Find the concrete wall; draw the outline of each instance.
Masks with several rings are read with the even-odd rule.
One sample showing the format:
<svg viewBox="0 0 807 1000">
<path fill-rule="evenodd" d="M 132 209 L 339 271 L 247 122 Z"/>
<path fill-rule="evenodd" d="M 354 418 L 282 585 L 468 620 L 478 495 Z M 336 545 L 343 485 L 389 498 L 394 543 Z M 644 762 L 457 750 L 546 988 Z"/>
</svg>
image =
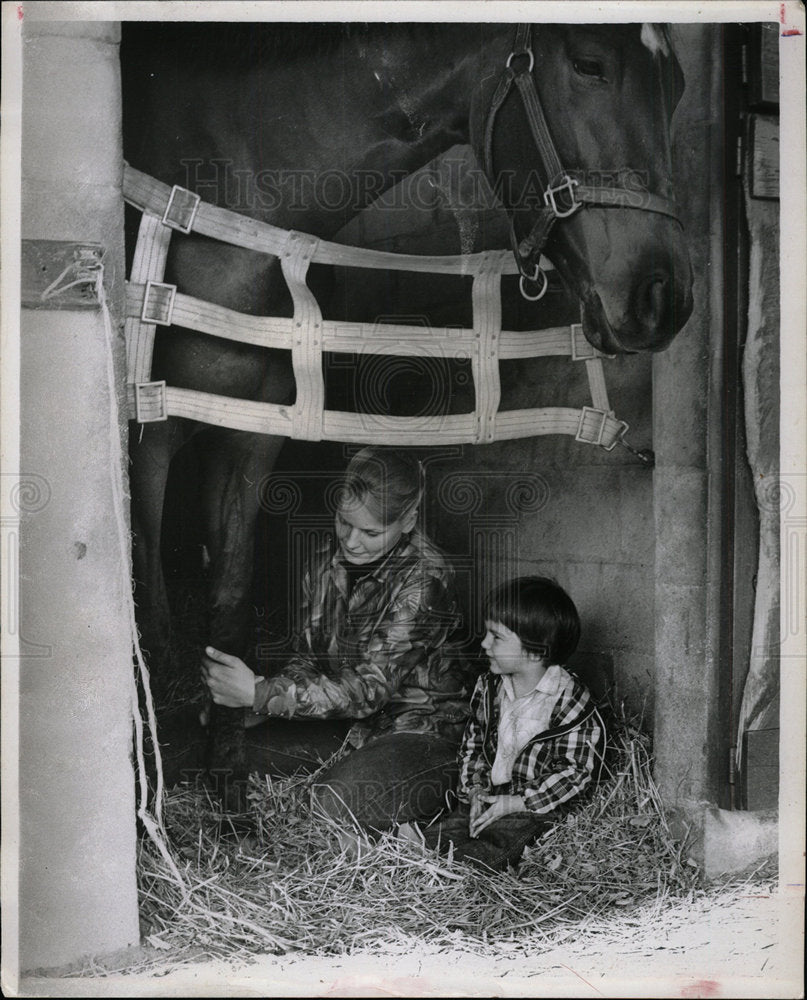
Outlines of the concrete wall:
<svg viewBox="0 0 807 1000">
<path fill-rule="evenodd" d="M 720 552 L 722 520 L 721 468 L 724 444 L 721 433 L 723 306 L 722 257 L 723 252 L 721 59 L 719 27 L 685 25 L 677 26 L 678 48 L 687 80 L 688 115 L 677 118 L 676 138 L 678 189 L 688 193 L 681 203 L 693 263 L 695 308 L 684 335 L 653 362 L 654 441 L 656 446 L 655 497 L 656 692 L 658 709 L 655 716 L 656 777 L 666 801 L 684 806 L 702 800 L 717 803 L 722 773 L 727 774 L 728 762 L 720 748 L 719 649 Z"/>
<path fill-rule="evenodd" d="M 123 430 L 110 424 L 108 348 L 101 311 L 23 310 L 21 318 L 21 480 L 37 482 L 49 498 L 40 509 L 23 515 L 20 558 L 21 634 L 39 647 L 35 655 L 21 658 L 19 770 L 19 965 L 23 970 L 51 966 L 138 943 L 134 779 L 131 758 L 131 634 L 128 626 L 128 555 L 120 550 L 111 479 L 124 483 L 111 436 Z M 30 20 L 27 7 L 23 33 L 22 238 L 98 242 L 104 244 L 107 294 L 120 317 L 123 265 L 118 29 L 116 24 Z M 116 368 L 121 372 L 121 341 L 115 324 Z"/>
</svg>

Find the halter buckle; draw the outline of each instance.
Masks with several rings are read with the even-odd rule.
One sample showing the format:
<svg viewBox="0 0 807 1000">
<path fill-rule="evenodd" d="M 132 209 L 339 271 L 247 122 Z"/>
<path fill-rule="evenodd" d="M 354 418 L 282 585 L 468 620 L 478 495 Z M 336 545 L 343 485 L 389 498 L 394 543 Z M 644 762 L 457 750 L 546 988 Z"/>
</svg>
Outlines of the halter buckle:
<svg viewBox="0 0 807 1000">
<path fill-rule="evenodd" d="M 544 193 L 544 204 L 551 209 L 556 218 L 565 218 L 570 216 L 582 207 L 582 203 L 575 200 L 574 188 L 578 186 L 579 182 L 566 174 L 559 183 L 553 186 L 549 185 Z M 571 207 L 565 210 L 558 207 L 555 196 L 564 192 L 571 201 Z"/>
</svg>

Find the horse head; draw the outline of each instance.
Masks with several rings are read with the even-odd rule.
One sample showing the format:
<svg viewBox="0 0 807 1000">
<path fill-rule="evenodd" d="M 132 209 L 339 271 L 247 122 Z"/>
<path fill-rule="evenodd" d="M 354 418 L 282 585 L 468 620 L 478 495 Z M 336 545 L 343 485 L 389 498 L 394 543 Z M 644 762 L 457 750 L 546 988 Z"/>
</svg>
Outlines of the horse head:
<svg viewBox="0 0 807 1000">
<path fill-rule="evenodd" d="M 689 317 L 692 307 L 692 275 L 684 234 L 672 199 L 671 116 L 683 90 L 683 77 L 667 31 L 656 25 L 559 25 L 519 26 L 509 55 L 494 73 L 476 112 L 475 143 L 493 184 L 511 217 L 514 248 L 522 275 L 522 289 L 527 297 L 539 298 L 547 281 L 538 264 L 542 251 L 583 304 L 583 328 L 588 341 L 608 354 L 661 350 L 668 346 Z"/>
</svg>

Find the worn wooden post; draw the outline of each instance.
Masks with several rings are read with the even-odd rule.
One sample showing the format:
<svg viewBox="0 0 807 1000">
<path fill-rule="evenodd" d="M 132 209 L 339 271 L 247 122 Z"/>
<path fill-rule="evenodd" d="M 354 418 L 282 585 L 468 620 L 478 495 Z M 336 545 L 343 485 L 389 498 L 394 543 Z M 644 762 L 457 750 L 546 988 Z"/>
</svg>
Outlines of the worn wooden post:
<svg viewBox="0 0 807 1000">
<path fill-rule="evenodd" d="M 119 30 L 117 22 L 61 21 L 54 4 L 22 8 L 22 239 L 41 254 L 42 268 L 54 267 L 46 241 L 101 244 L 111 327 L 87 284 L 85 305 L 56 294 L 47 304 L 56 308 L 21 308 L 21 345 L 19 510 L 20 514 L 19 721 L 19 818 L 14 840 L 19 860 L 19 969 L 50 967 L 137 944 L 135 789 L 132 762 L 132 657 L 126 546 L 119 533 L 124 477 L 118 446 L 125 427 L 113 423 L 111 401 L 122 382 L 121 313 L 124 275 Z M 23 290 L 36 285 L 35 275 L 23 271 Z"/>
</svg>

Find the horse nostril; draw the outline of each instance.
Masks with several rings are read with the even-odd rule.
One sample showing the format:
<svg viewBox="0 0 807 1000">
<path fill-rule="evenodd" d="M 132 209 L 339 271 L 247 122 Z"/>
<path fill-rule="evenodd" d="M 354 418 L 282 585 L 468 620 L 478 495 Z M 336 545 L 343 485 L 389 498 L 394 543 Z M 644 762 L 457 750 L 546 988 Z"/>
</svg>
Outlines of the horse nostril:
<svg viewBox="0 0 807 1000">
<path fill-rule="evenodd" d="M 656 274 L 646 280 L 640 290 L 637 301 L 637 318 L 643 326 L 651 330 L 659 330 L 664 324 L 667 315 L 669 304 L 669 278 L 663 274 Z"/>
</svg>

